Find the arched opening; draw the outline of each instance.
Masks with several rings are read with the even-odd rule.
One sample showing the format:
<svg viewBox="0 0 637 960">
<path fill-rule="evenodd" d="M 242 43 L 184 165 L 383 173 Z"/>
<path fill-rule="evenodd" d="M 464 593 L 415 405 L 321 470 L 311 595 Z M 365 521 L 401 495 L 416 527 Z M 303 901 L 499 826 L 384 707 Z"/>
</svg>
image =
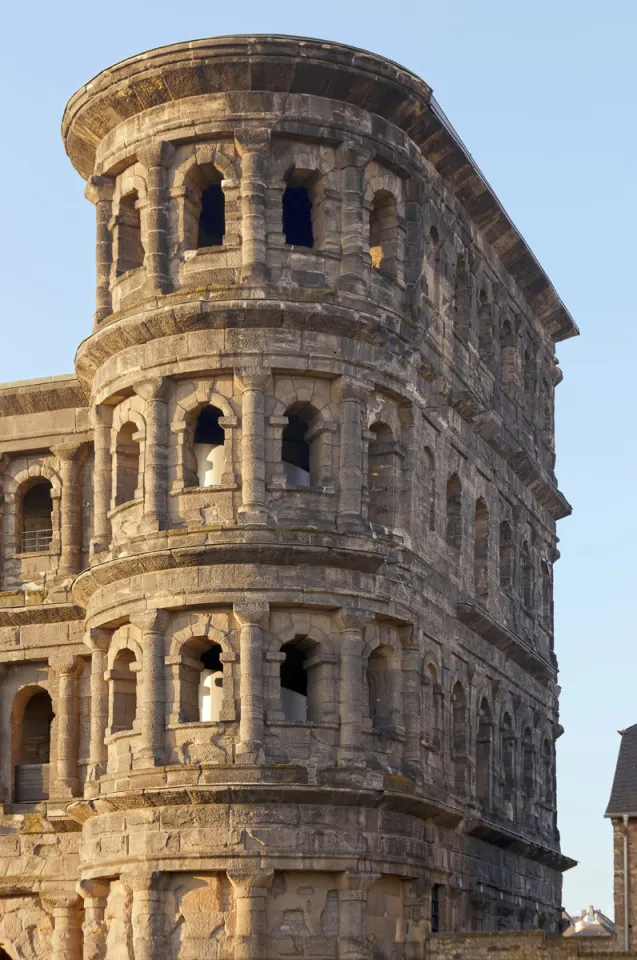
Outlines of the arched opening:
<svg viewBox="0 0 637 960">
<path fill-rule="evenodd" d="M 523 733 L 522 748 L 522 753 L 523 793 L 526 801 L 529 802 L 534 798 L 535 792 L 535 760 L 532 735 L 530 728 L 526 728 Z"/>
<path fill-rule="evenodd" d="M 19 700 L 14 706 L 13 726 L 14 732 L 14 741 L 17 745 L 15 752 L 15 802 L 32 802 L 47 799 L 49 794 L 49 771 L 51 736 L 51 725 L 54 717 L 50 695 L 43 689 L 35 687 L 27 690 L 28 698 L 22 709 L 21 717 L 15 715 L 22 705 Z"/>
<path fill-rule="evenodd" d="M 23 553 L 47 551 L 50 547 L 52 539 L 52 514 L 53 508 L 51 483 L 47 480 L 42 478 L 35 481 L 24 493 L 21 501 L 20 522 L 21 528 L 20 549 Z"/>
<path fill-rule="evenodd" d="M 225 198 L 220 181 L 209 183 L 203 190 L 201 196 L 201 209 L 199 217 L 197 244 L 198 249 L 221 246 L 225 233 Z"/>
<path fill-rule="evenodd" d="M 391 429 L 386 423 L 378 422 L 371 427 L 372 438 L 369 442 L 368 453 L 368 493 L 369 499 L 368 516 L 371 523 L 384 526 L 389 529 L 393 528 L 395 520 L 396 476 L 396 447 Z"/>
<path fill-rule="evenodd" d="M 542 746 L 542 794 L 544 802 L 548 807 L 553 808 L 555 805 L 555 780 L 554 775 L 553 752 L 551 742 L 545 737 Z"/>
<path fill-rule="evenodd" d="M 202 653 L 199 660 L 201 667 L 197 679 L 197 706 L 198 714 L 196 718 L 202 722 L 220 722 L 223 703 L 223 664 L 220 659 L 222 651 L 221 645 L 215 643 Z M 196 666 L 192 669 L 196 672 Z"/>
<path fill-rule="evenodd" d="M 194 451 L 197 464 L 197 470 L 198 486 L 203 487 L 221 485 L 225 466 L 225 432 L 219 421 L 223 415 L 221 410 L 216 407 L 208 405 L 201 410 L 196 422 L 194 434 Z"/>
<path fill-rule="evenodd" d="M 469 340 L 471 297 L 468 272 L 465 256 L 459 253 L 456 264 L 454 295 L 454 328 L 457 335 L 464 341 Z"/>
<path fill-rule="evenodd" d="M 110 730 L 111 734 L 133 729 L 137 711 L 137 695 L 136 670 L 138 666 L 135 655 L 130 649 L 125 648 L 118 652 L 110 672 L 110 695 L 109 699 L 110 713 Z"/>
<path fill-rule="evenodd" d="M 476 595 L 484 597 L 488 596 L 489 590 L 488 563 L 489 541 L 489 516 L 488 509 L 484 500 L 480 498 L 476 501 L 474 525 L 474 586 Z"/>
<path fill-rule="evenodd" d="M 286 643 L 281 648 L 281 652 L 285 654 L 285 658 L 281 664 L 280 673 L 281 695 L 281 706 L 283 714 L 285 720 L 291 722 L 305 722 L 309 719 L 308 714 L 308 675 L 305 667 L 306 653 L 298 641 L 294 640 Z"/>
<path fill-rule="evenodd" d="M 456 473 L 449 477 L 447 484 L 446 499 L 446 542 L 449 547 L 458 552 L 462 549 L 462 508 L 461 485 L 460 480 Z"/>
<path fill-rule="evenodd" d="M 373 268 L 394 276 L 396 268 L 397 244 L 397 205 L 395 197 L 387 190 L 379 190 L 374 194 L 370 216 L 370 255 Z"/>
<path fill-rule="evenodd" d="M 139 482 L 140 462 L 140 446 L 137 436 L 137 425 L 129 420 L 120 429 L 117 435 L 115 454 L 115 507 L 136 499 Z"/>
<path fill-rule="evenodd" d="M 502 795 L 505 808 L 505 813 L 509 819 L 513 816 L 512 807 L 515 785 L 514 763 L 515 751 L 515 746 L 512 719 L 509 714 L 505 713 L 502 720 L 501 729 L 501 736 L 502 774 L 503 778 L 502 787 Z"/>
<path fill-rule="evenodd" d="M 468 765 L 467 752 L 467 722 L 466 699 L 462 684 L 458 681 L 453 688 L 452 697 L 452 736 L 454 779 L 454 786 L 457 794 L 462 795 L 466 794 Z"/>
<path fill-rule="evenodd" d="M 487 292 L 482 288 L 479 293 L 478 303 L 479 352 L 482 359 L 486 362 L 491 361 L 493 354 L 493 307 L 489 300 Z"/>
<path fill-rule="evenodd" d="M 369 713 L 373 729 L 379 733 L 394 728 L 399 721 L 400 713 L 398 683 L 398 667 L 396 663 L 394 651 L 389 647 L 379 646 L 369 656 L 367 664 L 367 674 Z"/>
<path fill-rule="evenodd" d="M 314 191 L 316 175 L 314 171 L 293 170 L 288 176 L 282 199 L 282 218 L 283 230 L 286 244 L 310 248 L 314 247 L 313 209 Z"/>
<path fill-rule="evenodd" d="M 491 711 L 487 700 L 483 698 L 480 705 L 478 716 L 478 725 L 476 743 L 476 792 L 478 800 L 487 811 L 491 804 L 492 741 L 493 728 Z"/>
<path fill-rule="evenodd" d="M 511 589 L 513 581 L 514 561 L 514 549 L 512 529 L 509 521 L 501 521 L 499 531 L 499 573 L 500 585 L 503 590 L 508 591 Z"/>
<path fill-rule="evenodd" d="M 141 236 L 141 223 L 137 191 L 133 191 L 121 198 L 116 219 L 116 275 L 119 276 L 143 266 L 145 256 Z"/>
<path fill-rule="evenodd" d="M 528 541 L 525 541 L 522 546 L 521 553 L 521 588 L 523 604 L 527 611 L 531 612 L 533 609 L 534 577 L 533 565 Z"/>
<path fill-rule="evenodd" d="M 316 439 L 310 443 L 308 439 L 308 432 L 310 424 L 317 415 L 317 411 L 313 407 L 299 402 L 294 404 L 286 410 L 285 415 L 288 421 L 282 432 L 282 440 L 281 457 L 283 464 L 286 483 L 291 486 L 309 487 L 315 479 L 318 467 L 317 456 Z"/>
<path fill-rule="evenodd" d="M 434 455 L 429 447 L 425 447 L 423 459 L 424 469 L 424 474 L 423 483 L 425 502 L 424 506 L 425 524 L 426 529 L 430 531 L 435 531 L 435 510 L 436 488 L 435 463 Z"/>
</svg>

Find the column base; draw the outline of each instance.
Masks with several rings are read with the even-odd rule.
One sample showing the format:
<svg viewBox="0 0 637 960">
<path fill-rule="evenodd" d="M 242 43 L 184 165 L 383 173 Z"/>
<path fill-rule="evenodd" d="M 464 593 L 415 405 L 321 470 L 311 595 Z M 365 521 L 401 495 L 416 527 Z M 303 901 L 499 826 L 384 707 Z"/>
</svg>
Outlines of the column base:
<svg viewBox="0 0 637 960">
<path fill-rule="evenodd" d="M 340 532 L 349 533 L 364 533 L 366 530 L 366 523 L 360 513 L 340 513 L 337 517 L 337 527 Z"/>
<path fill-rule="evenodd" d="M 363 296 L 367 294 L 367 286 L 360 276 L 352 273 L 353 274 L 342 274 L 337 280 L 336 284 L 337 290 Z"/>
<path fill-rule="evenodd" d="M 258 741 L 244 741 L 235 745 L 235 760 L 243 764 L 261 764 L 265 762 L 265 757 L 263 743 Z"/>
<path fill-rule="evenodd" d="M 151 534 L 159 532 L 161 528 L 161 524 L 158 518 L 150 517 L 143 517 L 139 525 L 139 532 L 145 534 Z"/>
<path fill-rule="evenodd" d="M 266 507 L 246 505 L 247 506 L 239 506 L 238 513 L 242 525 L 252 527 L 266 527 L 270 525 L 270 515 Z"/>
</svg>

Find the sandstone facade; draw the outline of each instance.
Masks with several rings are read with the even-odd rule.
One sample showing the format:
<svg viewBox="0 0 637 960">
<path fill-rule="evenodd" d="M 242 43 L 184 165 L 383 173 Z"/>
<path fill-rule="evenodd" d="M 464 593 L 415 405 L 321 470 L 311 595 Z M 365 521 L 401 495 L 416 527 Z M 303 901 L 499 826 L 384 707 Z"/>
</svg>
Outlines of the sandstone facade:
<svg viewBox="0 0 637 960">
<path fill-rule="evenodd" d="M 564 868 L 557 829 L 554 746 L 559 726 L 552 614 L 552 567 L 558 556 L 555 522 L 570 511 L 554 477 L 553 395 L 560 376 L 554 343 L 577 332 L 567 311 L 422 82 L 395 64 L 351 48 L 309 40 L 239 37 L 179 44 L 132 58 L 102 73 L 70 100 L 62 124 L 67 153 L 86 182 L 97 220 L 97 306 L 92 334 L 78 348 L 75 375 L 0 387 L 2 585 L 0 619 L 2 797 L 0 943 L 12 960 L 41 957 L 119 960 L 306 957 L 388 960 L 422 959 L 431 931 L 558 930 Z"/>
</svg>

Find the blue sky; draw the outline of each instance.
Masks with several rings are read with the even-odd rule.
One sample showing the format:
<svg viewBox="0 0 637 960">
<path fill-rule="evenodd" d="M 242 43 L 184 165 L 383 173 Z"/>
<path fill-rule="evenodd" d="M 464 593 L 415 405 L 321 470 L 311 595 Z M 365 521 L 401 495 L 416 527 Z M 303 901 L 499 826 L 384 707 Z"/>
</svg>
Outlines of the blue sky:
<svg viewBox="0 0 637 960">
<path fill-rule="evenodd" d="M 148 48 L 181 40 L 228 33 L 285 33 L 337 40 L 370 49 L 402 63 L 425 79 L 576 318 L 583 336 L 558 347 L 565 380 L 557 390 L 558 477 L 576 513 L 560 525 L 562 559 L 556 569 L 557 650 L 561 668 L 563 738 L 558 742 L 560 823 L 563 850 L 581 863 L 565 877 L 564 905 L 573 912 L 592 903 L 612 915 L 612 858 L 610 826 L 603 820 L 619 742 L 616 731 L 637 721 L 635 632 L 629 602 L 634 587 L 637 514 L 631 507 L 636 469 L 634 418 L 636 411 L 634 360 L 637 338 L 634 315 L 636 194 L 634 187 L 637 5 L 631 0 L 534 0 L 533 4 L 488 0 L 411 0 L 390 4 L 376 0 L 324 0 L 319 4 L 285 0 L 228 4 L 112 1 L 103 7 L 65 0 L 55 3 L 6 4 L 0 18 L 4 43 L 0 66 L 3 145 L 0 154 L 2 229 L 0 236 L 1 325 L 0 382 L 72 371 L 76 344 L 90 332 L 94 283 L 94 209 L 83 197 L 83 184 L 64 155 L 59 130 L 64 103 L 81 84 L 110 64 Z"/>
</svg>

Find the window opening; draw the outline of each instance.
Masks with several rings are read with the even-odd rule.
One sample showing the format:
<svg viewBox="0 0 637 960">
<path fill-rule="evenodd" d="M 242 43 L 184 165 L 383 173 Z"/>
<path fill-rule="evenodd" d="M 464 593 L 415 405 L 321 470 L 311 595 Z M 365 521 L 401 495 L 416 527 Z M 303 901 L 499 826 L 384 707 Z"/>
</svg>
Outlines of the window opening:
<svg viewBox="0 0 637 960">
<path fill-rule="evenodd" d="M 487 701 L 483 698 L 479 712 L 476 751 L 476 792 L 478 800 L 486 810 L 490 807 L 491 797 L 492 738 L 492 723 L 491 712 Z"/>
<path fill-rule="evenodd" d="M 307 186 L 297 183 L 292 175 L 283 193 L 282 204 L 282 215 L 283 229 L 286 244 L 313 248 L 314 242 L 312 219 L 312 200 Z"/>
<path fill-rule="evenodd" d="M 309 423 L 317 413 L 314 409 L 306 405 L 295 404 L 285 412 L 288 422 L 282 431 L 282 446 L 281 457 L 283 464 L 286 483 L 291 486 L 300 486 L 307 487 L 311 485 L 312 465 L 312 454 L 311 447 L 306 438 Z"/>
<path fill-rule="evenodd" d="M 393 195 L 387 191 L 381 190 L 374 194 L 370 216 L 370 255 L 373 269 L 387 269 L 391 264 L 395 263 L 397 231 L 397 208 L 396 201 Z"/>
<path fill-rule="evenodd" d="M 117 436 L 116 451 L 116 478 L 115 501 L 116 506 L 126 503 L 135 499 L 139 480 L 140 458 L 140 445 L 136 438 L 137 426 L 129 421 L 122 426 Z"/>
<path fill-rule="evenodd" d="M 196 424 L 194 438 L 194 451 L 197 463 L 198 486 L 203 487 L 221 485 L 225 466 L 225 433 L 218 421 L 223 414 L 218 408 L 206 405 L 200 413 Z"/>
<path fill-rule="evenodd" d="M 521 557 L 521 580 L 523 604 L 528 611 L 531 611 L 533 607 L 533 592 L 534 588 L 533 581 L 533 564 L 528 543 L 526 540 L 522 546 Z"/>
<path fill-rule="evenodd" d="M 202 666 L 198 688 L 198 698 L 199 720 L 203 722 L 218 722 L 221 718 L 223 698 L 223 665 L 220 658 L 223 648 L 218 644 L 214 644 L 200 656 L 200 661 Z"/>
<path fill-rule="evenodd" d="M 22 527 L 21 552 L 41 552 L 49 549 L 52 541 L 52 512 L 53 508 L 51 484 L 46 480 L 41 480 L 32 485 L 25 493 L 22 500 Z"/>
<path fill-rule="evenodd" d="M 118 276 L 143 266 L 144 261 L 144 250 L 141 238 L 141 225 L 140 212 L 137 207 L 138 199 L 138 192 L 134 191 L 124 196 L 120 201 L 117 220 L 118 240 L 118 252 L 116 272 Z"/>
<path fill-rule="evenodd" d="M 32 802 L 48 798 L 51 731 L 51 725 L 54 717 L 51 698 L 46 691 L 37 689 L 26 703 L 19 728 L 19 743 L 16 760 L 15 775 L 15 802 Z"/>
<path fill-rule="evenodd" d="M 392 431 L 386 423 L 378 422 L 371 427 L 372 438 L 369 443 L 368 454 L 368 493 L 369 499 L 368 516 L 371 523 L 381 525 L 390 529 L 394 526 L 396 477 L 395 476 L 395 446 Z"/>
<path fill-rule="evenodd" d="M 437 884 L 433 884 L 431 892 L 431 932 L 434 933 L 440 932 L 440 915 L 441 885 Z"/>
<path fill-rule="evenodd" d="M 225 232 L 225 196 L 220 183 L 210 183 L 203 191 L 201 197 L 201 210 L 199 218 L 197 248 L 221 246 Z"/>
<path fill-rule="evenodd" d="M 447 485 L 446 512 L 446 541 L 448 546 L 457 551 L 460 551 L 462 545 L 461 484 L 458 476 L 455 474 L 449 478 Z"/>
<path fill-rule="evenodd" d="M 113 685 L 112 696 L 112 714 L 111 733 L 132 730 L 136 716 L 137 706 L 136 674 L 132 668 L 136 661 L 134 653 L 128 649 L 123 649 L 118 654 L 115 660 L 111 674 L 111 681 Z"/>
<path fill-rule="evenodd" d="M 308 680 L 305 665 L 306 654 L 294 640 L 281 646 L 281 652 L 285 653 L 285 659 L 281 664 L 280 672 L 281 694 L 281 705 L 285 721 L 290 722 L 299 721 L 306 722 L 308 718 Z"/>
<path fill-rule="evenodd" d="M 381 732 L 394 725 L 398 711 L 396 681 L 397 677 L 392 654 L 388 648 L 379 647 L 369 655 L 367 667 L 367 675 L 369 702 L 369 713 L 374 729 Z"/>
</svg>

